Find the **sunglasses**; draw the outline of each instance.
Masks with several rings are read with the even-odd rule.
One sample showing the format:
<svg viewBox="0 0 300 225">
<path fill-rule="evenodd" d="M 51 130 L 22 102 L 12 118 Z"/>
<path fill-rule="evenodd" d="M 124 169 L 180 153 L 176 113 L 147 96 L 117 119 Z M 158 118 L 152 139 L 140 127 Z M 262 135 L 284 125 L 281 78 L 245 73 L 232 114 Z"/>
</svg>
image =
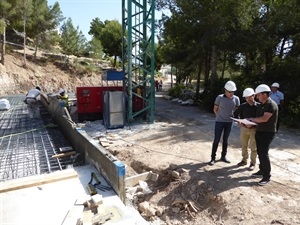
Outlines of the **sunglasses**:
<svg viewBox="0 0 300 225">
<path fill-rule="evenodd" d="M 234 93 L 234 91 L 229 91 L 225 89 L 228 93 Z"/>
</svg>

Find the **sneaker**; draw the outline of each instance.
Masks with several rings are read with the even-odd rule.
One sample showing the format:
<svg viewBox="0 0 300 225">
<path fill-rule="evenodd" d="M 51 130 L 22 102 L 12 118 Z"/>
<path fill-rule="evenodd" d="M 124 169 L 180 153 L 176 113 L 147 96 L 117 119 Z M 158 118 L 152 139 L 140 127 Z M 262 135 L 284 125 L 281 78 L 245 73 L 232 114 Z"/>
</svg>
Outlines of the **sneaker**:
<svg viewBox="0 0 300 225">
<path fill-rule="evenodd" d="M 248 169 L 251 171 L 253 171 L 255 167 L 255 164 L 250 163 L 250 165 Z"/>
<path fill-rule="evenodd" d="M 207 164 L 211 166 L 215 164 L 215 160 L 212 160 Z"/>
<path fill-rule="evenodd" d="M 225 156 L 223 157 L 221 157 L 221 161 L 225 162 L 226 163 L 231 163 L 231 161 Z"/>
<path fill-rule="evenodd" d="M 262 170 L 261 172 L 260 170 L 257 172 L 252 174 L 252 176 L 263 176 Z"/>
<path fill-rule="evenodd" d="M 238 163 L 237 166 L 244 166 L 248 164 L 244 161 L 242 161 Z"/>
<path fill-rule="evenodd" d="M 264 186 L 267 185 L 270 181 L 270 179 L 265 179 L 263 178 L 262 180 L 258 182 L 259 187 L 260 186 Z"/>
</svg>

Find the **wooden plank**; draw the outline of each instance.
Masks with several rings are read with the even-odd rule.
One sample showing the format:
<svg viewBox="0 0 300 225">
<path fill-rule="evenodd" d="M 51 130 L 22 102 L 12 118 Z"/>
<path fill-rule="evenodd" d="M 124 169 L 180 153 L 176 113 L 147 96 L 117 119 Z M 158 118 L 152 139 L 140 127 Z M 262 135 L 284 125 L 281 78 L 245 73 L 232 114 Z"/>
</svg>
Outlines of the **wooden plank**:
<svg viewBox="0 0 300 225">
<path fill-rule="evenodd" d="M 72 152 L 67 152 L 54 155 L 52 155 L 52 158 L 60 158 L 70 156 L 76 154 L 76 151 L 70 151 Z"/>
<path fill-rule="evenodd" d="M 70 179 L 79 177 L 76 171 L 72 169 L 67 169 L 69 170 L 66 170 L 55 172 L 49 174 L 39 175 L 28 177 L 20 178 L 3 182 L 0 182 L 0 193 L 16 190 L 44 184 L 56 182 L 58 181 Z"/>
<path fill-rule="evenodd" d="M 91 199 L 95 205 L 98 205 L 96 206 L 103 204 L 103 199 L 102 195 L 98 194 L 91 196 Z"/>
<path fill-rule="evenodd" d="M 157 181 L 158 177 L 158 174 L 154 173 L 151 171 L 147 172 L 144 173 L 140 174 L 139 174 L 129 177 L 125 178 L 125 185 L 128 187 L 132 187 L 138 184 L 140 182 L 138 181 L 143 181 L 148 180 Z"/>
<path fill-rule="evenodd" d="M 107 147 L 114 142 L 111 141 L 109 140 L 106 139 L 108 138 L 99 138 L 99 140 L 100 144 L 104 147 Z"/>
<path fill-rule="evenodd" d="M 139 174 L 129 177 L 125 178 L 125 183 L 126 187 L 132 187 L 138 184 L 140 180 L 144 181 L 144 180 L 148 179 L 149 173 L 151 172 L 144 172 L 146 173 Z"/>
</svg>

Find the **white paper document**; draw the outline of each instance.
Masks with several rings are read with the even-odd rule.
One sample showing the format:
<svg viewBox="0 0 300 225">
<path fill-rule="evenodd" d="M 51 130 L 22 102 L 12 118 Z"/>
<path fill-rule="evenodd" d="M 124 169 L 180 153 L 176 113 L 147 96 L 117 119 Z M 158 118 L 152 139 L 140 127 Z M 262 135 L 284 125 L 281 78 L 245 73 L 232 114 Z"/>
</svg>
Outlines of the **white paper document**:
<svg viewBox="0 0 300 225">
<path fill-rule="evenodd" d="M 230 116 L 231 119 L 237 122 L 247 125 L 256 126 L 257 124 L 246 119 L 239 119 L 231 117 Z"/>
</svg>

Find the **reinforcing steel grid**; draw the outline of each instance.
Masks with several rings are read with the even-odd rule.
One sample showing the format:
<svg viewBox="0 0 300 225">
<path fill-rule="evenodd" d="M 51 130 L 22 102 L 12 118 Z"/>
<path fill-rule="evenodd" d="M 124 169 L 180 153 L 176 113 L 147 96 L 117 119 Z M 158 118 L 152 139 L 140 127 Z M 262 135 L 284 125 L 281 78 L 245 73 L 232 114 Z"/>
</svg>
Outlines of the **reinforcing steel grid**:
<svg viewBox="0 0 300 225">
<path fill-rule="evenodd" d="M 73 166 L 74 161 L 72 157 L 56 158 L 52 156 L 58 153 L 60 147 L 64 147 L 69 145 L 58 127 L 49 126 L 51 120 L 50 116 L 41 103 L 40 106 L 40 118 L 29 119 L 27 105 L 23 103 L 25 96 L 18 95 L 20 96 L 7 96 L 11 106 L 10 110 L 0 111 L 0 181 L 2 181 L 40 174 L 44 174 L 64 169 L 70 166 Z"/>
</svg>

